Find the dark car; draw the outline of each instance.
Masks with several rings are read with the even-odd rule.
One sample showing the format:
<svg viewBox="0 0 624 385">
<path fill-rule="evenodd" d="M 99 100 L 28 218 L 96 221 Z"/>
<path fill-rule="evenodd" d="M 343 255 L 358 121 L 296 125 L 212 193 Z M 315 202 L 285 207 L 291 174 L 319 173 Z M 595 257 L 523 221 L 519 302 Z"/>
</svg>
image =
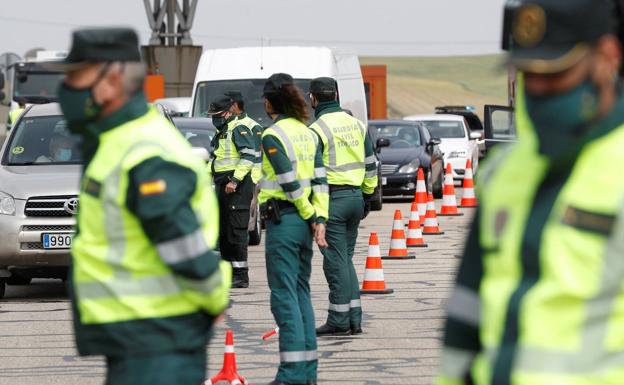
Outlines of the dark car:
<svg viewBox="0 0 624 385">
<path fill-rule="evenodd" d="M 436 198 L 441 198 L 444 176 L 444 169 L 443 154 L 438 146 L 440 139 L 432 138 L 428 129 L 421 123 L 413 121 L 393 120 L 375 120 L 369 122 L 369 133 L 377 146 L 377 150 L 381 165 L 383 192 L 383 196 L 413 195 L 415 191 L 418 167 L 424 169 L 429 191 L 432 191 Z"/>
<path fill-rule="evenodd" d="M 209 154 L 212 150 L 211 141 L 216 132 L 216 130 L 210 118 L 197 118 L 175 117 L 171 119 L 175 125 L 195 149 L 205 149 Z M 258 200 L 257 202 L 259 188 L 257 186 L 252 201 L 250 211 L 251 213 L 248 227 L 249 233 L 249 245 L 260 245 L 262 234 L 262 222 L 259 210 Z"/>
</svg>

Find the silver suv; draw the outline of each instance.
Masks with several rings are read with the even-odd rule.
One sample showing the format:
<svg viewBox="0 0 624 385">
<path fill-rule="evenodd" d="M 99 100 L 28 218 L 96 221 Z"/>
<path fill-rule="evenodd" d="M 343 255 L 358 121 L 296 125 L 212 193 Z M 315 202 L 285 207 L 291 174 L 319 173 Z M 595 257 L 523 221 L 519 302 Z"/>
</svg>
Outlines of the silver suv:
<svg viewBox="0 0 624 385">
<path fill-rule="evenodd" d="M 32 278 L 55 278 L 66 279 L 70 259 L 70 247 L 75 228 L 74 215 L 78 208 L 78 194 L 82 160 L 80 154 L 79 138 L 70 135 L 57 104 L 33 105 L 25 112 L 11 131 L 1 150 L 0 175 L 0 299 L 4 294 L 5 284 L 28 284 Z"/>
</svg>

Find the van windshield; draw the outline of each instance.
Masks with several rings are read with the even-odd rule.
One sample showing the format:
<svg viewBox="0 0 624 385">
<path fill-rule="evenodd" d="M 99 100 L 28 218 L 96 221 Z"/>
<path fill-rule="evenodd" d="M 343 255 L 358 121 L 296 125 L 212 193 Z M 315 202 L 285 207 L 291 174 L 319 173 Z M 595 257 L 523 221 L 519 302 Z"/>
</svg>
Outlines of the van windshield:
<svg viewBox="0 0 624 385">
<path fill-rule="evenodd" d="M 195 100 L 193 108 L 193 117 L 206 117 L 209 104 L 213 101 L 219 98 L 224 97 L 224 93 L 231 91 L 237 91 L 242 94 L 245 102 L 245 111 L 250 117 L 258 122 L 261 126 L 266 127 L 270 126 L 272 122 L 264 110 L 264 102 L 262 97 L 263 89 L 266 79 L 251 79 L 245 80 L 238 79 L 234 80 L 212 81 L 198 83 Z M 303 93 L 310 111 L 310 117 L 314 116 L 313 112 L 310 106 L 308 92 L 310 79 L 295 79 L 295 84 L 300 88 Z"/>
<path fill-rule="evenodd" d="M 464 128 L 463 123 L 458 121 L 424 121 L 425 126 L 428 128 L 432 136 L 438 138 L 442 139 L 447 138 L 465 138 L 466 134 Z"/>
<path fill-rule="evenodd" d="M 20 124 L 14 128 L 14 132 L 7 147 L 4 159 L 5 164 L 12 165 L 40 165 L 63 164 L 82 164 L 82 158 L 79 143 L 79 137 L 71 134 L 67 129 L 67 125 L 62 116 L 42 116 L 40 117 L 26 117 L 20 120 Z"/>
</svg>

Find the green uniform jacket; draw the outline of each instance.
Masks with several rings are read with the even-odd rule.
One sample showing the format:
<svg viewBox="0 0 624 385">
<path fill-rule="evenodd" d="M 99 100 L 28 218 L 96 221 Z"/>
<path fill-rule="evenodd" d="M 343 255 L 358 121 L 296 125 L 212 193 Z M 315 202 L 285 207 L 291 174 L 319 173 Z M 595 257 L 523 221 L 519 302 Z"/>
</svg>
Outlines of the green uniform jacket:
<svg viewBox="0 0 624 385">
<path fill-rule="evenodd" d="M 559 152 L 559 156 L 548 157 L 539 153 L 537 135 L 526 113 L 523 100 L 519 97 L 516 117 L 520 140 L 510 147 L 497 147 L 481 170 L 477 183 L 480 207 L 470 233 L 454 290 L 449 301 L 443 354 L 438 385 L 620 385 L 624 376 L 624 219 L 624 184 L 620 168 L 624 161 L 624 98 L 620 98 L 612 112 L 588 130 L 583 138 L 573 140 L 574 145 Z M 545 145 L 562 146 L 563 140 Z"/>
<path fill-rule="evenodd" d="M 141 162 L 129 171 L 125 209 L 139 222 L 144 234 L 153 245 L 163 245 L 200 231 L 200 225 L 189 200 L 194 193 L 197 180 L 195 171 L 159 157 L 152 157 Z M 75 291 L 81 284 L 72 281 L 72 295 L 77 348 L 81 355 L 123 356 L 137 354 L 157 354 L 161 352 L 202 348 L 207 344 L 214 316 L 204 311 L 170 317 L 127 320 L 118 322 L 81 322 L 82 318 L 76 301 L 81 299 Z M 96 124 L 89 125 L 84 133 L 83 152 L 86 170 L 97 153 L 100 136 L 124 124 L 143 117 L 149 112 L 144 95 L 140 93 L 119 110 Z M 210 250 L 192 260 L 182 262 L 173 260 L 164 262 L 177 279 L 200 283 L 204 279 L 213 275 L 218 268 L 220 258 Z M 100 196 L 102 187 L 94 181 L 86 181 L 82 192 L 95 196 Z M 159 189 L 158 184 L 153 185 L 154 180 L 167 186 L 166 192 L 152 195 L 145 187 Z M 102 265 L 100 274 L 105 274 L 109 267 Z M 76 237 L 80 237 L 81 231 L 79 226 Z M 81 216 L 91 214 L 80 212 Z M 189 293 L 189 300 L 194 295 Z M 92 267 L 96 262 L 90 261 Z"/>
</svg>

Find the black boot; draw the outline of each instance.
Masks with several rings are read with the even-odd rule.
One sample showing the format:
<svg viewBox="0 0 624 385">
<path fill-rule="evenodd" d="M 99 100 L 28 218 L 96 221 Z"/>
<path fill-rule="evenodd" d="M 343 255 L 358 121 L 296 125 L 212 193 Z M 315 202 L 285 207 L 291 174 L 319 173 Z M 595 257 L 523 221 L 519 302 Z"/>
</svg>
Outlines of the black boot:
<svg viewBox="0 0 624 385">
<path fill-rule="evenodd" d="M 316 332 L 317 336 L 346 336 L 351 334 L 351 332 L 350 328 L 339 328 L 326 324 L 324 324 L 316 329 Z"/>
<path fill-rule="evenodd" d="M 245 270 L 245 272 L 238 271 L 234 271 L 232 284 L 232 288 L 248 288 L 249 286 L 249 279 L 248 274 Z"/>
<path fill-rule="evenodd" d="M 364 333 L 360 325 L 354 326 L 352 324 L 350 331 L 351 331 L 351 335 L 356 335 Z"/>
</svg>

